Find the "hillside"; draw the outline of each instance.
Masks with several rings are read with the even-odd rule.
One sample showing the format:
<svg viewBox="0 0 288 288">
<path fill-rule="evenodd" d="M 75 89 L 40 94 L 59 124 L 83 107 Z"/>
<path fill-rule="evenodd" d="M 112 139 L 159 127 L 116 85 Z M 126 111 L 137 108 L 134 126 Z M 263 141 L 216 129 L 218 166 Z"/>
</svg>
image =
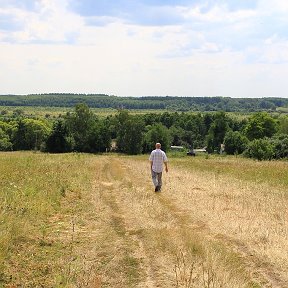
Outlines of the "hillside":
<svg viewBox="0 0 288 288">
<path fill-rule="evenodd" d="M 163 97 L 158 96 L 140 97 L 125 97 L 111 96 L 103 94 L 78 94 L 53 93 L 49 94 L 17 95 L 0 95 L 0 106 L 21 106 L 64 107 L 72 107 L 79 103 L 85 103 L 92 108 L 108 108 L 143 109 L 163 109 L 175 111 L 216 111 L 239 112 L 268 111 L 274 111 L 282 108 L 285 110 L 288 106 L 288 99 L 284 98 L 241 98 L 219 97 L 173 97 L 169 96 Z"/>
<path fill-rule="evenodd" d="M 0 153 L 0 159 L 4 165 L 0 167 L 1 199 L 0 231 L 6 231 L 0 235 L 0 286 L 9 287 L 140 287 L 193 287 L 236 288 L 285 287 L 288 280 L 287 235 L 287 164 L 282 162 L 258 162 L 232 157 L 219 157 L 207 159 L 203 157 L 187 158 L 169 158 L 169 172 L 163 175 L 163 188 L 161 193 L 155 193 L 152 186 L 147 155 L 132 157 L 109 154 L 94 156 L 86 154 L 64 154 L 60 155 L 16 152 L 12 153 Z"/>
</svg>

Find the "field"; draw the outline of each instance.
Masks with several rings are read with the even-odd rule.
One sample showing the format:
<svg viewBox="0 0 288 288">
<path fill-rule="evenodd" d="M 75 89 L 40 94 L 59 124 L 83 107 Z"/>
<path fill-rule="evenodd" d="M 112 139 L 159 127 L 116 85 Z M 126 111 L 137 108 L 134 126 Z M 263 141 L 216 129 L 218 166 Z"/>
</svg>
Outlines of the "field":
<svg viewBox="0 0 288 288">
<path fill-rule="evenodd" d="M 226 288 L 288 287 L 288 176 L 287 162 L 259 162 L 233 157 L 173 157 L 169 155 L 169 172 L 163 175 L 164 186 L 161 193 L 155 193 L 152 186 L 147 155 L 134 157 L 114 154 L 92 155 L 75 153 L 58 155 L 28 152 L 0 153 L 0 287 L 163 287 Z"/>
<path fill-rule="evenodd" d="M 0 106 L 0 118 L 2 113 L 4 114 L 1 116 L 10 116 L 14 115 L 20 112 L 23 115 L 28 117 L 45 118 L 57 118 L 64 115 L 68 112 L 73 112 L 75 107 L 50 107 L 18 106 Z M 114 115 L 117 113 L 117 109 L 109 108 L 89 108 L 93 113 L 100 117 L 106 117 L 110 115 Z M 138 114 L 155 113 L 162 113 L 168 110 L 160 110 L 138 109 L 129 110 L 129 113 L 140 115 Z"/>
</svg>

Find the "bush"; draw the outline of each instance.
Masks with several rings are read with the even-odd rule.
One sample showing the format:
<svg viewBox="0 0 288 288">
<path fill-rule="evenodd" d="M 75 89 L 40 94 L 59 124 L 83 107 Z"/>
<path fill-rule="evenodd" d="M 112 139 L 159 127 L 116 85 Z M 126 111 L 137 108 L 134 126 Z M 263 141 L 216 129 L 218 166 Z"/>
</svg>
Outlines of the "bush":
<svg viewBox="0 0 288 288">
<path fill-rule="evenodd" d="M 286 134 L 281 134 L 279 135 L 275 135 L 271 140 L 272 143 L 274 147 L 274 157 L 277 159 L 287 158 L 288 156 L 288 135 Z"/>
<path fill-rule="evenodd" d="M 264 139 L 256 139 L 250 142 L 246 151 L 245 152 L 245 156 L 259 160 L 271 160 L 273 157 L 275 148 L 271 140 L 267 138 L 262 138 Z"/>
</svg>

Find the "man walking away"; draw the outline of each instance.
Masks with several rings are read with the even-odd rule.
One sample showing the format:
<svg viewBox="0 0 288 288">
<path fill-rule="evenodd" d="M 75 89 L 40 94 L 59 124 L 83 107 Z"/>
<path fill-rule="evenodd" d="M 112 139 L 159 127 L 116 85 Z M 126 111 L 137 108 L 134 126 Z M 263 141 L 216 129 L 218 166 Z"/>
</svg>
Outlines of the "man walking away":
<svg viewBox="0 0 288 288">
<path fill-rule="evenodd" d="M 163 162 L 165 165 L 165 171 L 168 172 L 168 160 L 166 155 L 164 151 L 161 150 L 161 145 L 160 143 L 156 143 L 155 147 L 156 149 L 152 151 L 150 156 L 149 159 L 151 166 L 152 180 L 155 187 L 155 192 L 161 191 L 162 184 L 162 180 Z"/>
</svg>

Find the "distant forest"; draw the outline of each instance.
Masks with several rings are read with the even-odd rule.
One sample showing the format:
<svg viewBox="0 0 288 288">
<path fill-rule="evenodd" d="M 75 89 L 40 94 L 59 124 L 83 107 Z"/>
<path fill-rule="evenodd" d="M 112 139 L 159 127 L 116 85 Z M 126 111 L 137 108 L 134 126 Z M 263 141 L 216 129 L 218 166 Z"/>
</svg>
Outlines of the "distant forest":
<svg viewBox="0 0 288 288">
<path fill-rule="evenodd" d="M 277 111 L 288 107 L 288 98 L 278 98 L 274 97 L 260 98 L 244 98 L 218 97 L 176 97 L 168 96 L 164 97 L 160 96 L 126 97 L 113 96 L 102 94 L 80 94 L 58 93 L 50 93 L 48 94 L 14 95 L 0 95 L 0 106 L 22 106 L 65 107 L 73 107 L 78 103 L 84 103 L 93 108 L 137 109 L 147 109 L 151 110 L 162 109 L 172 111 L 214 111 L 237 112 Z"/>
</svg>

